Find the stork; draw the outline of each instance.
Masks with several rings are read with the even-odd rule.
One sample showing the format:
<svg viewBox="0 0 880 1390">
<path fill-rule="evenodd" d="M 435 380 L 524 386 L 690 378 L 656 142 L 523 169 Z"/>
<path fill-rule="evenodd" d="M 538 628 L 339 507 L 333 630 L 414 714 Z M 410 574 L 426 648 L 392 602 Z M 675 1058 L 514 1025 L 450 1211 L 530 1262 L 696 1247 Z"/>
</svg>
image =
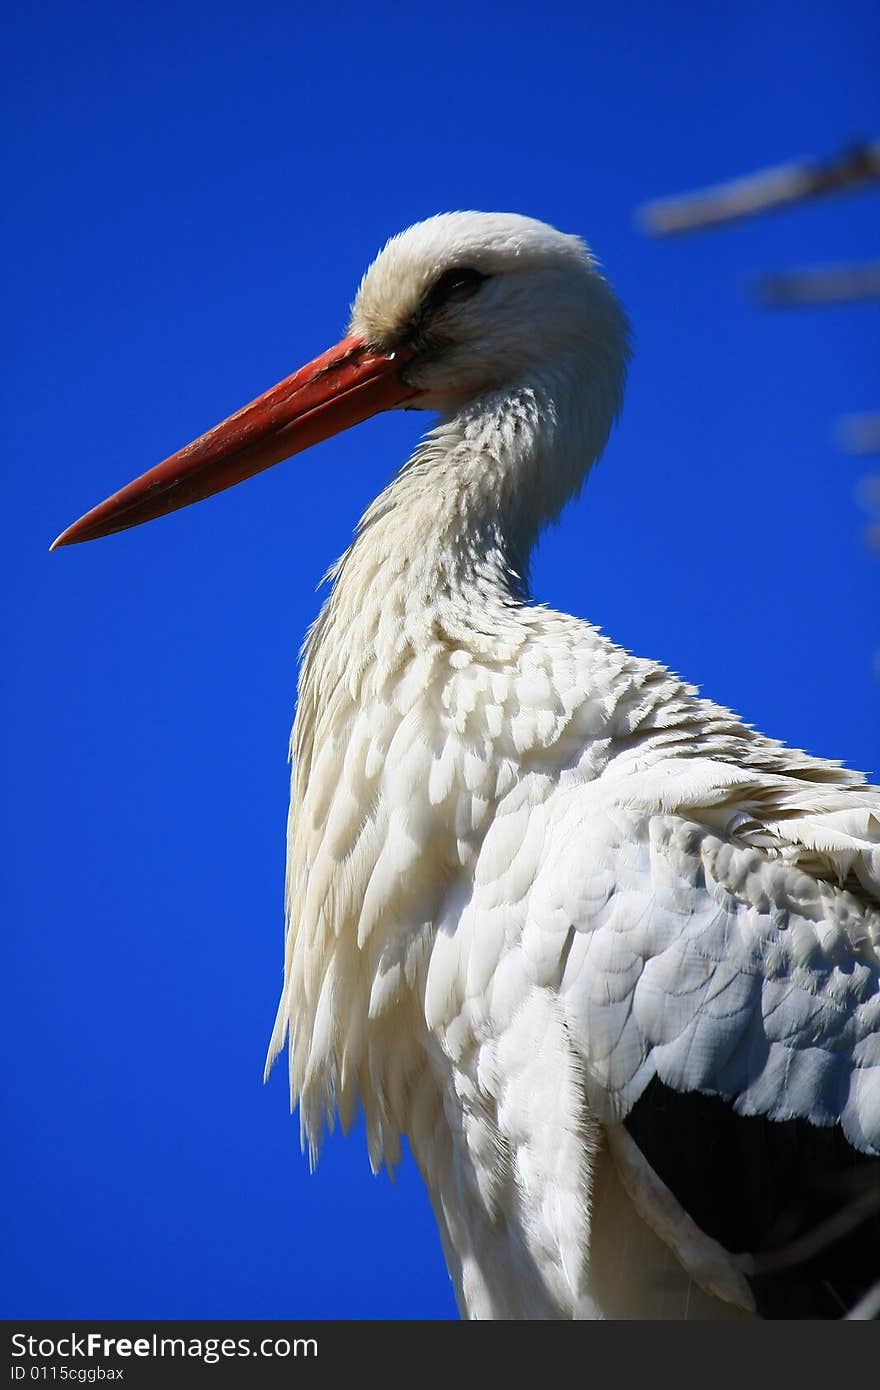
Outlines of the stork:
<svg viewBox="0 0 880 1390">
<path fill-rule="evenodd" d="M 842 1317 L 880 1276 L 880 793 L 856 773 L 764 737 L 655 662 L 630 655 L 587 622 L 537 604 L 528 593 L 528 557 L 539 533 L 581 486 L 620 409 L 628 352 L 628 320 L 584 242 L 525 216 L 463 212 L 435 216 L 390 240 L 363 277 L 342 342 L 87 514 L 56 540 L 62 546 L 135 525 L 228 486 L 381 409 L 432 409 L 440 418 L 358 524 L 353 543 L 328 574 L 333 587 L 304 643 L 291 745 L 292 785 L 287 844 L 285 977 L 267 1063 L 288 1043 L 290 1085 L 311 1159 L 336 1116 L 345 1129 L 362 1107 L 372 1167 L 396 1163 L 404 1134 L 427 1186 L 461 1313 L 468 1318 Z"/>
</svg>

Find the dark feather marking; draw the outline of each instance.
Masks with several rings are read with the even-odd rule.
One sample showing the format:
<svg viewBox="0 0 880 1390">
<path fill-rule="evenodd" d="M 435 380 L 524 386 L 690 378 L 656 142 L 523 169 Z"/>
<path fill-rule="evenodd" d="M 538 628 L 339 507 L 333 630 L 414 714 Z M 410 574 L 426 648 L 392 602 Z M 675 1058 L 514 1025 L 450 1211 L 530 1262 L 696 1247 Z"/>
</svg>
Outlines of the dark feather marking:
<svg viewBox="0 0 880 1390">
<path fill-rule="evenodd" d="M 412 314 L 383 345 L 386 349 L 405 344 L 420 352 L 433 345 L 436 334 L 432 332 L 434 320 L 442 317 L 443 311 L 451 305 L 464 302 L 477 293 L 483 283 L 491 277 L 471 267 L 450 267 L 440 274 L 424 293 L 419 304 Z M 437 341 L 443 341 L 441 334 Z"/>
<path fill-rule="evenodd" d="M 627 1118 L 626 1127 L 648 1162 L 698 1226 L 730 1252 L 742 1257 L 760 1316 L 772 1318 L 841 1318 L 880 1277 L 880 1159 L 856 1151 L 837 1127 L 817 1127 L 804 1120 L 774 1121 L 761 1116 L 739 1116 L 729 1103 L 718 1097 L 675 1091 L 654 1078 Z"/>
</svg>

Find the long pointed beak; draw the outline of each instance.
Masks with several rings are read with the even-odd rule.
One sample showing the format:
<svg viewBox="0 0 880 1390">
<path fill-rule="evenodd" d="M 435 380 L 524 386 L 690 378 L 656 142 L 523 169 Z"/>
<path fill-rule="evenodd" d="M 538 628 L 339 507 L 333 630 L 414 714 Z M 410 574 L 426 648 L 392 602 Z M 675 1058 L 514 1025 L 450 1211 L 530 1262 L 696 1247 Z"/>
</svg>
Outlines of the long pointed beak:
<svg viewBox="0 0 880 1390">
<path fill-rule="evenodd" d="M 93 508 L 59 535 L 50 549 L 107 535 L 148 521 L 216 493 L 352 425 L 414 397 L 419 390 L 403 380 L 401 372 L 412 353 L 404 350 L 386 355 L 372 351 L 358 336 L 349 336 L 219 424 Z"/>
</svg>

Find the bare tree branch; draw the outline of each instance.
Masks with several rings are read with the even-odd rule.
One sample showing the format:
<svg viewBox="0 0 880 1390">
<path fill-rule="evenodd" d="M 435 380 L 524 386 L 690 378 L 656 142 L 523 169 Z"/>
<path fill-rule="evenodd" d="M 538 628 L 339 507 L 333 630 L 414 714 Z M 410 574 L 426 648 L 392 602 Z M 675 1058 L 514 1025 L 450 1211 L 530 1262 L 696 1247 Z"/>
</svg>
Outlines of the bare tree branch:
<svg viewBox="0 0 880 1390">
<path fill-rule="evenodd" d="M 801 201 L 809 198 L 863 185 L 880 179 L 880 140 L 849 145 L 833 158 L 824 162 L 802 161 L 775 167 L 695 193 L 656 200 L 645 205 L 636 213 L 643 229 L 654 235 L 668 235 L 717 225 Z"/>
<path fill-rule="evenodd" d="M 771 307 L 790 307 L 855 301 L 880 297 L 880 261 L 858 264 L 799 269 L 789 272 L 769 273 L 760 277 L 756 284 L 756 295 L 762 303 Z"/>
<path fill-rule="evenodd" d="M 839 447 L 848 454 L 861 456 L 880 453 L 880 412 L 867 412 L 848 415 L 842 418 L 837 425 L 836 434 Z"/>
</svg>

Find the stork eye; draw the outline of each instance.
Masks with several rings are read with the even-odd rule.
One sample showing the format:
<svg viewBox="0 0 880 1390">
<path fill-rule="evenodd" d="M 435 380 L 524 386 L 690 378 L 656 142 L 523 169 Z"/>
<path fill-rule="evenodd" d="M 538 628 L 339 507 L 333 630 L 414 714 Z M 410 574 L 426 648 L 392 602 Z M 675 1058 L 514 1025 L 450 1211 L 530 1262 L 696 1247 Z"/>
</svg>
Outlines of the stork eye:
<svg viewBox="0 0 880 1390">
<path fill-rule="evenodd" d="M 430 288 L 424 298 L 421 312 L 430 314 L 451 301 L 464 301 L 474 295 L 488 276 L 474 268 L 464 267 L 454 267 L 442 273 Z"/>
</svg>

